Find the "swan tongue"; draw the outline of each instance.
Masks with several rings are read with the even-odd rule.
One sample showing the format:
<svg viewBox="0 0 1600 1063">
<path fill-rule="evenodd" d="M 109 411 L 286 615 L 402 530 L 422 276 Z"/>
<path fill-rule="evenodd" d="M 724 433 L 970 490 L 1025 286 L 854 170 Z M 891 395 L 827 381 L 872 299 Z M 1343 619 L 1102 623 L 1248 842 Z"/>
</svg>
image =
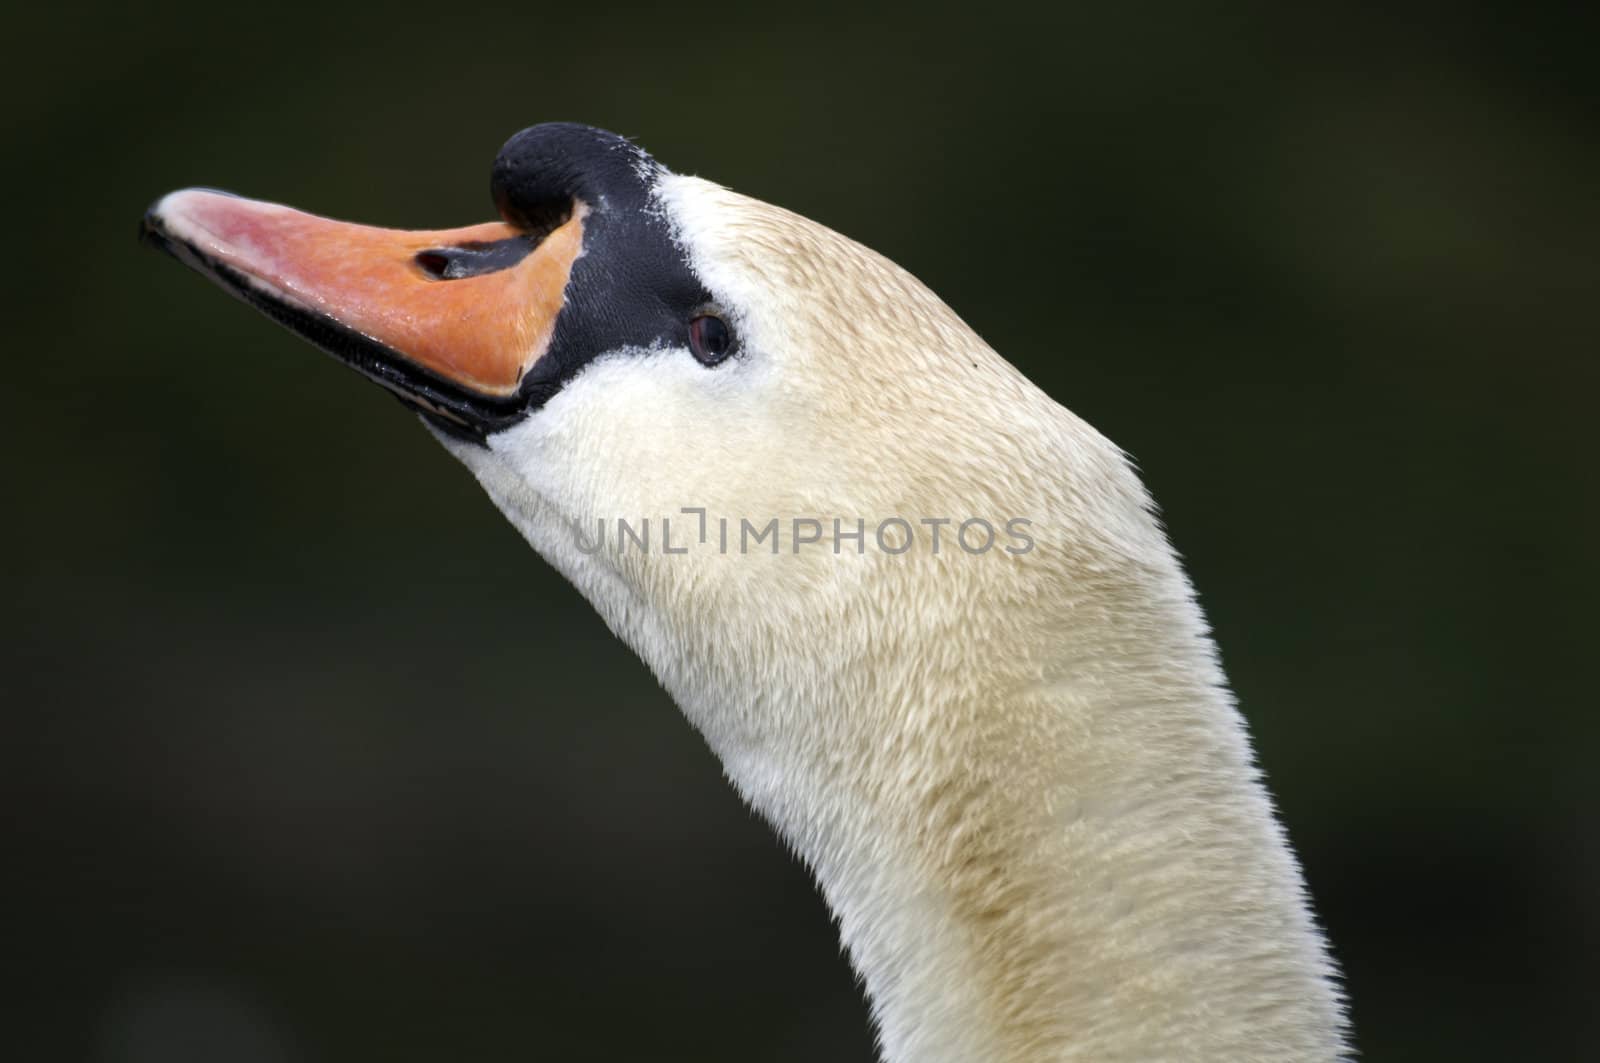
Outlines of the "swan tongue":
<svg viewBox="0 0 1600 1063">
<path fill-rule="evenodd" d="M 485 400 L 496 407 L 513 401 L 525 373 L 548 349 L 570 271 L 582 245 L 582 216 L 568 216 L 546 233 L 528 233 L 497 221 L 448 231 L 400 231 L 333 221 L 283 206 L 204 189 L 188 189 L 165 196 L 145 216 L 142 235 L 318 344 L 427 409 L 454 393 L 468 406 Z M 466 425 L 471 418 L 447 409 L 433 411 Z"/>
</svg>

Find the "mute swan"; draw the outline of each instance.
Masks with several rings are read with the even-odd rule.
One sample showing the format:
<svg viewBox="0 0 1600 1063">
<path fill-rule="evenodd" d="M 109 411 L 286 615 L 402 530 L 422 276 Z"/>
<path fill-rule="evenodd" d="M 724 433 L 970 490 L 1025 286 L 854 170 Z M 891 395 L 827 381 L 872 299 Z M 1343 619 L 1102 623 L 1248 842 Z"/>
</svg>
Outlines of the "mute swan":
<svg viewBox="0 0 1600 1063">
<path fill-rule="evenodd" d="M 197 189 L 168 194 L 145 215 L 145 236 L 397 395 L 476 476 L 497 506 L 642 658 L 717 754 L 738 792 L 778 830 L 814 873 L 866 988 L 887 1063 L 1076 1060 L 1330 1060 L 1346 1051 L 1337 975 L 1309 910 L 1299 870 L 1265 792 L 1191 588 L 1122 452 L 1008 365 L 914 277 L 867 249 L 807 219 L 665 168 L 625 139 L 581 125 L 547 124 L 521 131 L 500 150 L 490 183 L 503 222 L 416 234 L 340 224 L 270 204 Z"/>
</svg>

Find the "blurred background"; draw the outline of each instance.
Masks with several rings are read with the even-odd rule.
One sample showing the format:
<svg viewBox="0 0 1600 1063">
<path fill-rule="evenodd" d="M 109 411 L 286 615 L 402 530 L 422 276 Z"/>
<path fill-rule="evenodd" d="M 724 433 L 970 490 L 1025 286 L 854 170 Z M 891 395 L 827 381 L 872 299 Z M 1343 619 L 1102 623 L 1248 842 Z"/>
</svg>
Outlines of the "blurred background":
<svg viewBox="0 0 1600 1063">
<path fill-rule="evenodd" d="M 922 277 L 1013 363 L 1136 455 L 1191 569 L 1349 987 L 1358 1045 L 1368 1060 L 1594 1059 L 1600 1037 L 1596 616 L 1600 104 L 1595 5 L 1063 4 L 967 9 L 540 7 L 493 10 L 399 0 L 367 10 L 285 0 L 270 6 L 37 4 L 14 12 L 3 113 L 9 210 L 8 621 L 0 665 L 5 991 L 0 1057 L 33 1061 L 656 1059 L 870 1060 L 867 1013 L 809 879 L 728 790 L 713 759 L 638 662 L 524 544 L 443 450 L 381 391 L 133 240 L 145 204 L 172 188 L 202 183 L 379 225 L 434 228 L 489 218 L 488 164 L 505 136 L 541 119 L 578 119 L 633 135 L 665 162 L 805 213 L 884 252 Z"/>
</svg>

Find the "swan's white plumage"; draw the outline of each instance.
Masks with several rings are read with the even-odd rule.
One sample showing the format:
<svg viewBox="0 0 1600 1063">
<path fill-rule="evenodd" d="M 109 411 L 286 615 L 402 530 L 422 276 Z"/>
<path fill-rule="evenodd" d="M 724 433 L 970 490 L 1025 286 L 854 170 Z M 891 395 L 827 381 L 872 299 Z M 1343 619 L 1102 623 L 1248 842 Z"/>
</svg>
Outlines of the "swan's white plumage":
<svg viewBox="0 0 1600 1063">
<path fill-rule="evenodd" d="M 885 1058 L 893 1063 L 1072 1060 L 1325 1060 L 1339 1056 L 1343 1026 L 1334 976 L 1188 584 L 1123 453 L 1004 362 L 918 281 L 883 258 L 812 222 L 691 177 L 664 176 L 657 199 L 693 266 L 742 336 L 740 357 L 709 371 L 683 350 L 619 351 L 594 362 L 533 416 L 479 448 L 446 441 L 530 542 L 590 599 L 613 630 L 639 653 L 721 759 L 731 780 L 814 870 L 872 1000 Z M 1028 517 L 1036 547 L 1027 554 L 809 549 L 741 552 L 582 551 L 571 521 L 672 519 L 676 538 L 695 523 L 685 506 L 732 518 L 859 518 Z"/>
</svg>

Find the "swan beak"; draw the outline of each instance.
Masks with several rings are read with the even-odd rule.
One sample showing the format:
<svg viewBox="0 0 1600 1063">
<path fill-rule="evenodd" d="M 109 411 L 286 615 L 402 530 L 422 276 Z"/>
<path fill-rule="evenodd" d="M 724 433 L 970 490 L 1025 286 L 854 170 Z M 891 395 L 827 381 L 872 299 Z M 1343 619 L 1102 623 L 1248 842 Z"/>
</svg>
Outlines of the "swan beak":
<svg viewBox="0 0 1600 1063">
<path fill-rule="evenodd" d="M 448 231 L 402 231 L 338 222 L 282 206 L 201 188 L 167 194 L 146 213 L 141 235 L 420 408 L 453 426 L 479 436 L 513 414 L 523 378 L 549 347 L 572 266 L 582 247 L 582 215 L 576 212 L 545 232 L 529 232 L 497 221 Z"/>
</svg>

